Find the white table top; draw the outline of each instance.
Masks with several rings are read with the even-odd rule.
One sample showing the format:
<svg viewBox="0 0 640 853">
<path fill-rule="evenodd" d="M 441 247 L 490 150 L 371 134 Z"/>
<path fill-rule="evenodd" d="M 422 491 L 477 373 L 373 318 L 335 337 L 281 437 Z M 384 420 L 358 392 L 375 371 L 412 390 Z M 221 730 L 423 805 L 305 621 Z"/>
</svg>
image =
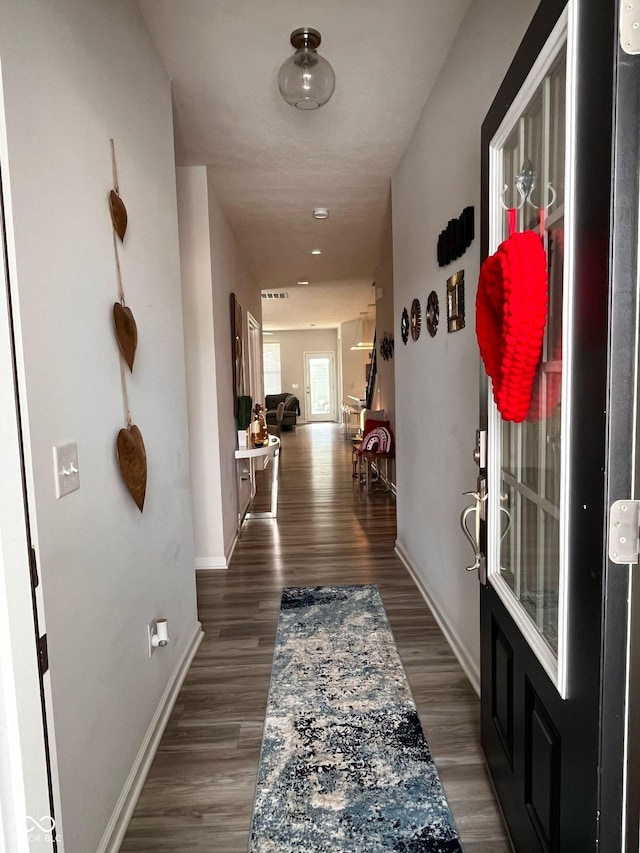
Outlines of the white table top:
<svg viewBox="0 0 640 853">
<path fill-rule="evenodd" d="M 253 448 L 243 448 L 235 450 L 235 458 L 238 459 L 253 458 L 263 456 L 273 456 L 281 444 L 280 439 L 276 436 L 270 435 L 269 440 L 269 444 L 263 447 Z"/>
</svg>

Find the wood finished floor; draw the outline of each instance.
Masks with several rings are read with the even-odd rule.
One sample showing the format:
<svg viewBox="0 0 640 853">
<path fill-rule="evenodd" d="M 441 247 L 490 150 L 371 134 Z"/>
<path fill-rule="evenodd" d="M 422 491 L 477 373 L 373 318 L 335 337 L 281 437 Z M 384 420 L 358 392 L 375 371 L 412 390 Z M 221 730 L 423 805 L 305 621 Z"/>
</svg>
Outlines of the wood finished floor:
<svg viewBox="0 0 640 853">
<path fill-rule="evenodd" d="M 466 853 L 507 853 L 511 850 L 483 762 L 479 741 L 479 701 L 411 578 L 395 554 L 395 501 L 386 492 L 361 493 L 351 476 L 351 453 L 336 424 L 316 424 L 283 433 L 278 521 L 246 521 L 228 571 L 199 573 L 197 581 L 199 616 L 206 634 L 175 706 L 120 851 L 200 851 L 208 853 L 246 853 L 281 591 L 284 586 L 353 583 L 378 584 L 409 681 Z M 268 503 L 270 468 L 261 477 L 256 505 Z"/>
</svg>

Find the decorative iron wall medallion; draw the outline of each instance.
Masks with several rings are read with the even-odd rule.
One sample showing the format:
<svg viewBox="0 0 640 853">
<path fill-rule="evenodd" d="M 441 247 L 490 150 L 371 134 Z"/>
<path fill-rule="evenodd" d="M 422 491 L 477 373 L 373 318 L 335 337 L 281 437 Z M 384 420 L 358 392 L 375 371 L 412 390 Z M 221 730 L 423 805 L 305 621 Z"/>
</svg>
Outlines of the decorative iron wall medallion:
<svg viewBox="0 0 640 853">
<path fill-rule="evenodd" d="M 436 291 L 432 291 L 428 297 L 426 311 L 426 317 L 427 329 L 431 337 L 435 337 L 438 329 L 439 319 L 439 300 Z"/>
<path fill-rule="evenodd" d="M 419 338 L 421 329 L 421 308 L 419 300 L 417 298 L 412 301 L 410 322 L 412 339 L 415 341 Z"/>
<path fill-rule="evenodd" d="M 409 333 L 409 315 L 406 307 L 405 307 L 402 314 L 401 321 L 401 335 L 403 344 L 407 344 Z"/>
<path fill-rule="evenodd" d="M 380 353 L 382 358 L 386 361 L 388 361 L 393 358 L 394 346 L 394 339 L 392 334 L 385 332 L 380 344 Z"/>
</svg>

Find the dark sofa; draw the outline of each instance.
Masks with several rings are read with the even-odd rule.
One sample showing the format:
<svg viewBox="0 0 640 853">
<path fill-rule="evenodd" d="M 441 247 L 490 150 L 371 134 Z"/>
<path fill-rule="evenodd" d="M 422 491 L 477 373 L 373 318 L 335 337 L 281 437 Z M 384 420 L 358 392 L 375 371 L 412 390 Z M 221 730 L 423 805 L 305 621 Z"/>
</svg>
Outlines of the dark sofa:
<svg viewBox="0 0 640 853">
<path fill-rule="evenodd" d="M 284 402 L 284 412 L 282 426 L 286 428 L 292 428 L 296 426 L 297 418 L 301 413 L 298 398 L 292 394 L 286 393 L 266 395 L 265 399 L 266 421 L 267 425 L 276 425 L 276 413 L 277 407 L 280 402 Z"/>
</svg>

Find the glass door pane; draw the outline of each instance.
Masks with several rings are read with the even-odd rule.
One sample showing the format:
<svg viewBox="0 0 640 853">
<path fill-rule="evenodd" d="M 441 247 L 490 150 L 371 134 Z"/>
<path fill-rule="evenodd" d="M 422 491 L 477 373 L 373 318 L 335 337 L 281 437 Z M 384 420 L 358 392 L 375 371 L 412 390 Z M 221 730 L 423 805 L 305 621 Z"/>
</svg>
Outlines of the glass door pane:
<svg viewBox="0 0 640 853">
<path fill-rule="evenodd" d="M 311 409 L 311 415 L 325 415 L 330 413 L 331 409 L 330 386 L 330 362 L 329 358 L 323 357 L 313 357 L 309 359 L 310 383 Z"/>
<path fill-rule="evenodd" d="M 335 421 L 336 408 L 335 401 L 335 357 L 333 352 L 320 352 L 318 353 L 305 353 L 306 409 L 306 420 L 311 421 Z"/>
<path fill-rule="evenodd" d="M 557 51 L 521 111 L 499 135 L 503 140 L 493 149 L 492 168 L 496 170 L 492 185 L 503 188 L 502 199 L 505 206 L 518 208 L 516 230 L 534 230 L 541 234 L 548 259 L 549 285 L 548 314 L 542 356 L 535 380 L 529 413 L 522 424 L 502 420 L 495 409 L 490 418 L 493 477 L 490 517 L 493 528 L 493 554 L 489 561 L 489 578 L 515 617 L 527 628 L 529 640 L 532 636 L 542 653 L 557 669 L 559 628 L 562 432 L 562 341 L 563 313 L 566 72 L 566 41 Z M 492 242 L 494 247 L 508 236 L 508 220 L 505 211 L 494 210 L 493 222 L 499 223 Z M 527 197 L 517 190 L 527 175 L 534 186 Z"/>
</svg>

